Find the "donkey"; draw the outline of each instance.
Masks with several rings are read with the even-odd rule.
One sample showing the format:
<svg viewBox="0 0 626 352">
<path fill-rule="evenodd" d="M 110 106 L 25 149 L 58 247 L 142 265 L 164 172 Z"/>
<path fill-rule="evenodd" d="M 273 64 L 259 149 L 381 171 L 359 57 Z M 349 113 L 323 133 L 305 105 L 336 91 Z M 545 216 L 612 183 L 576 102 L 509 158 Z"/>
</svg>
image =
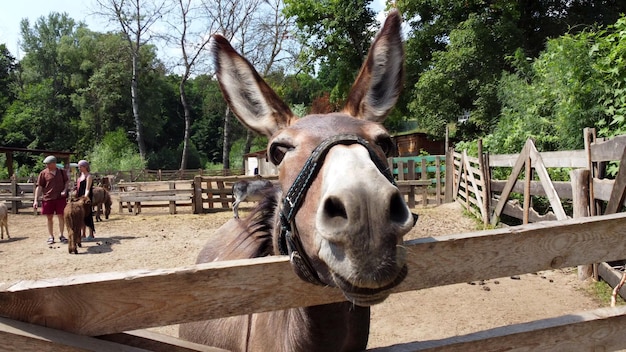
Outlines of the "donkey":
<svg viewBox="0 0 626 352">
<path fill-rule="evenodd" d="M 3 200 L 1 203 L 0 201 L 0 239 L 4 239 L 4 234 L 6 230 L 7 239 L 11 239 L 10 238 L 8 227 L 8 208 Z"/>
<path fill-rule="evenodd" d="M 68 235 L 68 252 L 71 253 L 78 254 L 77 247 L 82 247 L 82 240 L 81 236 L 83 229 L 85 226 L 85 218 L 91 209 L 92 205 L 90 198 L 82 195 L 81 197 L 71 198 L 64 208 L 64 220 Z"/>
<path fill-rule="evenodd" d="M 226 100 L 238 119 L 251 130 L 268 137 L 268 159 L 278 167 L 280 188 L 261 202 L 246 219 L 230 219 L 219 231 L 222 236 L 207 243 L 198 256 L 197 263 L 277 255 L 289 255 L 294 272 L 304 280 L 320 285 L 338 287 L 346 298 L 344 302 L 181 324 L 179 334 L 180 338 L 233 351 L 355 351 L 366 349 L 369 332 L 370 306 L 384 301 L 390 293 L 408 274 L 402 238 L 414 225 L 417 218 L 410 211 L 397 187 L 385 161 L 393 151 L 393 142 L 381 123 L 393 107 L 400 93 L 403 70 L 403 50 L 400 31 L 402 19 L 397 11 L 392 11 L 375 39 L 342 111 L 323 115 L 309 115 L 298 119 L 254 69 L 250 63 L 236 52 L 224 37 L 214 34 L 213 50 L 219 83 Z"/>
<path fill-rule="evenodd" d="M 94 187 L 92 193 L 93 194 L 92 201 L 92 206 L 96 208 L 96 215 L 95 217 L 96 221 L 102 221 L 101 215 L 102 213 L 102 206 L 104 203 L 104 211 L 105 219 L 108 219 L 111 212 L 112 200 L 109 192 L 103 187 Z"/>
<path fill-rule="evenodd" d="M 233 207 L 234 218 L 239 219 L 238 209 L 239 205 L 242 201 L 259 201 L 266 197 L 266 193 L 271 191 L 274 186 L 272 182 L 268 180 L 260 179 L 258 180 L 242 180 L 233 184 L 232 193 L 234 198 Z"/>
</svg>

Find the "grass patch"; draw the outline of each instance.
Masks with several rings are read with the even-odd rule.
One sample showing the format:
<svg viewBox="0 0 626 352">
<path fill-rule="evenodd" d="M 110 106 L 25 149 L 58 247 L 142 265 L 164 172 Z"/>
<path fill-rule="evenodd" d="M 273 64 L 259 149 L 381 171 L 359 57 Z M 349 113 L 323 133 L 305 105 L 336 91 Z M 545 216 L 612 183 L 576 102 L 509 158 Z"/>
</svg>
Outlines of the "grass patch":
<svg viewBox="0 0 626 352">
<path fill-rule="evenodd" d="M 475 230 L 489 230 L 494 229 L 498 226 L 494 226 L 489 223 L 485 225 L 482 220 L 483 219 L 477 218 L 475 214 L 470 211 L 466 209 L 463 209 L 463 216 L 473 220 L 475 224 Z"/>
<path fill-rule="evenodd" d="M 608 283 L 603 280 L 595 281 L 590 284 L 587 289 L 589 294 L 600 302 L 603 306 L 610 306 L 611 298 L 613 289 Z M 626 304 L 626 301 L 618 294 L 616 298 L 616 305 L 622 305 Z"/>
</svg>

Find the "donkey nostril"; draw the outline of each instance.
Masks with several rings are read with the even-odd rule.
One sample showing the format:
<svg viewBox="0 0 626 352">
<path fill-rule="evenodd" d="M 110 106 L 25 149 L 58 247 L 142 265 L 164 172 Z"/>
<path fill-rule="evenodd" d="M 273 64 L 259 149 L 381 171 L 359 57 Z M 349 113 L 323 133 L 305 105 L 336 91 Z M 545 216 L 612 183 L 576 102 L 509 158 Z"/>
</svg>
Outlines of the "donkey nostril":
<svg viewBox="0 0 626 352">
<path fill-rule="evenodd" d="M 389 209 L 390 213 L 390 218 L 392 222 L 402 223 L 406 222 L 409 215 L 408 209 L 400 193 L 396 191 L 392 196 L 390 200 L 390 205 Z"/>
<path fill-rule="evenodd" d="M 328 197 L 324 203 L 324 212 L 329 219 L 338 218 L 347 219 L 347 215 L 345 207 L 343 203 L 339 198 L 335 197 Z"/>
</svg>

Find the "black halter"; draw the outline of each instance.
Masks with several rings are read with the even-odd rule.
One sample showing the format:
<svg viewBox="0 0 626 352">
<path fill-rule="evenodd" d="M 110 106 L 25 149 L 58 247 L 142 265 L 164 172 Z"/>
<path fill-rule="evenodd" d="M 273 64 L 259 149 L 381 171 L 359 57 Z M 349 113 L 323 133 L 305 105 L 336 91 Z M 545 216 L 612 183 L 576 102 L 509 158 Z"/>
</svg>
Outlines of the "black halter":
<svg viewBox="0 0 626 352">
<path fill-rule="evenodd" d="M 359 136 L 348 134 L 343 134 L 331 137 L 321 142 L 313 151 L 283 199 L 283 206 L 280 213 L 281 229 L 277 244 L 281 255 L 290 255 L 290 260 L 295 270 L 296 274 L 304 280 L 316 284 L 325 285 L 320 279 L 309 258 L 304 251 L 300 240 L 295 222 L 295 216 L 303 201 L 309 188 L 320 169 L 328 152 L 333 146 L 341 144 L 345 145 L 360 144 L 368 150 L 371 159 L 379 170 L 391 183 L 396 184 L 386 161 L 381 159 L 369 142 Z"/>
</svg>

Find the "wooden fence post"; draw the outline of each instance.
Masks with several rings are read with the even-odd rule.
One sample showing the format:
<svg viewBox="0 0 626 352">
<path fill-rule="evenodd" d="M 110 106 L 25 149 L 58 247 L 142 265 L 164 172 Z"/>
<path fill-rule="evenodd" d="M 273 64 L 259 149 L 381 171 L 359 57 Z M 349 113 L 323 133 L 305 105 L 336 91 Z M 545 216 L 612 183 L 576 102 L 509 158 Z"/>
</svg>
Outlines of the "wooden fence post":
<svg viewBox="0 0 626 352">
<path fill-rule="evenodd" d="M 436 183 L 436 188 L 435 192 L 436 196 L 436 205 L 441 205 L 441 200 L 442 202 L 441 195 L 441 156 L 437 155 L 435 161 L 435 165 L 436 169 L 435 173 Z"/>
<path fill-rule="evenodd" d="M 175 214 L 177 213 L 176 208 L 176 201 L 170 201 L 169 204 L 169 210 L 170 214 Z M 168 182 L 168 188 L 171 189 L 175 189 L 176 187 L 175 182 Z"/>
<path fill-rule="evenodd" d="M 421 160 L 421 174 L 420 179 L 424 180 L 428 180 L 427 166 L 426 157 L 422 157 Z M 424 207 L 428 205 L 428 190 L 429 186 L 422 186 L 422 206 L 425 206 Z"/>
<path fill-rule="evenodd" d="M 203 209 L 202 186 L 202 176 L 199 175 L 194 177 L 193 186 L 193 213 L 196 214 L 201 214 L 205 211 Z"/>
<path fill-rule="evenodd" d="M 446 150 L 445 171 L 445 179 L 444 202 L 447 203 L 454 201 L 454 197 L 453 193 L 454 187 L 454 148 L 450 148 Z"/>
<path fill-rule="evenodd" d="M 482 215 L 483 224 L 484 226 L 488 225 L 490 220 L 489 215 L 489 199 L 490 195 L 487 191 L 490 180 L 487 176 L 489 174 L 488 169 L 489 165 L 485 165 L 485 160 L 483 156 L 483 146 L 482 139 L 479 139 L 477 144 L 478 148 L 478 156 L 480 176 L 482 181 L 481 196 L 482 194 L 482 208 L 480 211 Z"/>
<path fill-rule="evenodd" d="M 415 160 L 408 160 L 407 164 L 407 170 L 406 177 L 402 176 L 402 180 L 416 180 L 415 164 Z M 408 199 L 408 205 L 410 208 L 414 208 L 416 204 L 415 203 L 415 186 L 409 186 Z M 398 164 L 399 169 L 401 164 L 404 169 L 404 163 L 399 162 Z M 401 174 L 404 175 L 404 172 Z"/>
<path fill-rule="evenodd" d="M 18 196 L 17 178 L 15 174 L 11 177 L 11 181 L 10 192 L 13 198 Z M 21 202 L 14 199 L 10 201 L 12 206 L 11 212 L 14 214 L 18 214 L 18 209 Z"/>
<path fill-rule="evenodd" d="M 571 171 L 570 170 L 570 175 L 572 191 L 573 218 L 586 217 L 590 215 L 589 208 L 590 204 L 589 197 L 589 183 L 590 169 L 576 169 Z M 593 264 L 578 265 L 578 277 L 581 281 L 593 276 Z"/>
<path fill-rule="evenodd" d="M 524 192 L 523 215 L 523 224 L 528 224 L 529 220 L 529 213 L 531 206 L 531 190 L 530 190 L 532 178 L 532 161 L 530 157 L 531 156 L 527 156 L 525 162 L 525 175 Z"/>
</svg>

